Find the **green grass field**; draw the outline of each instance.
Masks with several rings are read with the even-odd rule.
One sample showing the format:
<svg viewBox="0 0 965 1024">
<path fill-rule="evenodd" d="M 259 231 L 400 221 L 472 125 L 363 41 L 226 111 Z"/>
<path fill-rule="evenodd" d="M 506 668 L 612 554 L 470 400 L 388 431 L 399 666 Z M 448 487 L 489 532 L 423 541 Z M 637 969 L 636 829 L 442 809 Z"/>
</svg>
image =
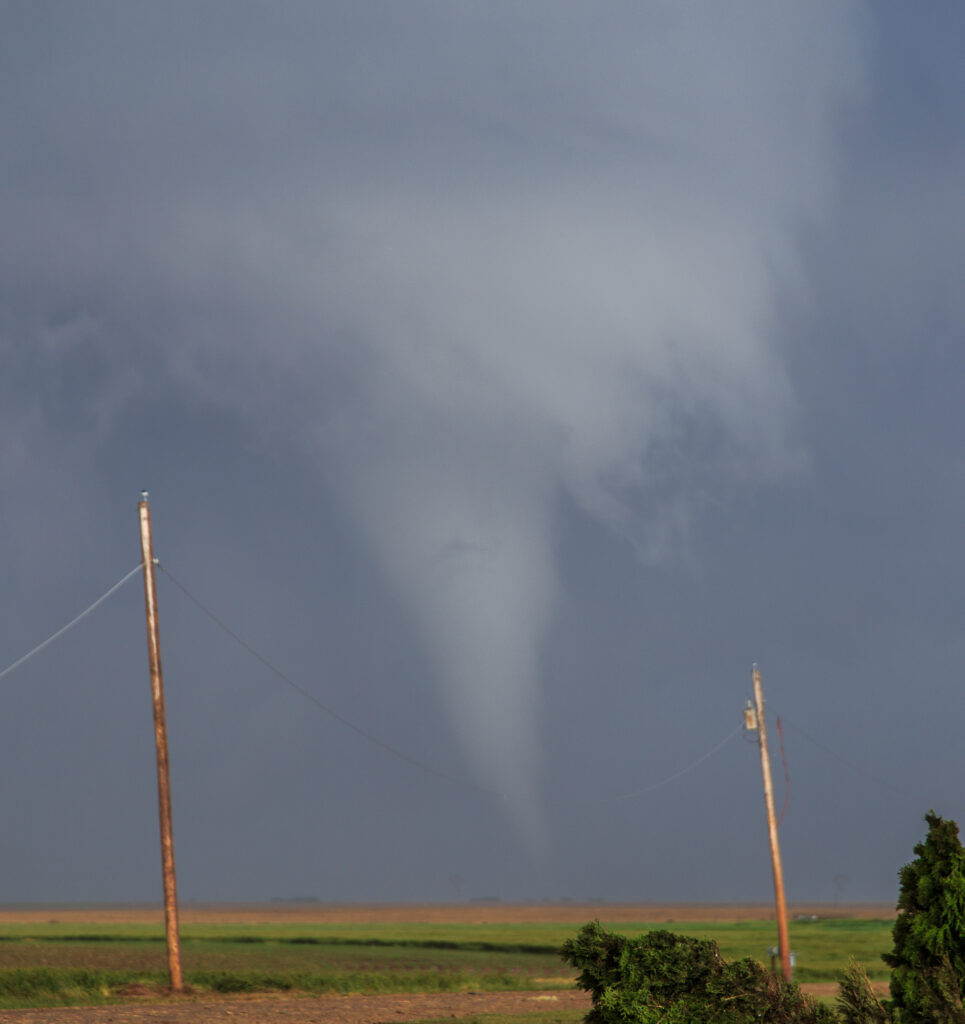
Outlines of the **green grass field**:
<svg viewBox="0 0 965 1024">
<path fill-rule="evenodd" d="M 560 961 L 556 951 L 579 927 L 571 924 L 233 924 L 181 926 L 184 982 L 198 993 L 299 992 L 381 992 L 534 989 L 570 987 L 574 973 Z M 125 1000 L 132 992 L 161 991 L 166 985 L 166 951 L 161 929 L 150 924 L 94 924 L 81 926 L 54 923 L 0 924 L 0 1007 L 75 1005 Z M 796 955 L 795 977 L 800 981 L 835 981 L 852 955 L 864 963 L 872 979 L 888 977 L 879 955 L 891 947 L 891 921 L 835 918 L 791 923 L 791 946 Z M 707 924 L 625 923 L 609 926 L 628 936 L 656 927 L 717 941 L 727 960 L 751 955 L 767 965 L 767 949 L 777 941 L 774 924 L 764 921 Z"/>
</svg>

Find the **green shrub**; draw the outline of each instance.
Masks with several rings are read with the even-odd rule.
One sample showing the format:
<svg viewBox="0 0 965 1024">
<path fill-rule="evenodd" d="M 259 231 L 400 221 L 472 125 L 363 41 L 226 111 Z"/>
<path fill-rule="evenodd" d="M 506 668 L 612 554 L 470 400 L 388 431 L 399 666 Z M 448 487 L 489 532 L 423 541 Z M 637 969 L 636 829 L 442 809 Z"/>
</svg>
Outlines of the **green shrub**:
<svg viewBox="0 0 965 1024">
<path fill-rule="evenodd" d="M 848 969 L 840 980 L 838 997 L 839 1015 L 844 1024 L 889 1024 L 891 1017 L 888 1011 L 874 993 L 867 974 L 863 967 L 852 958 Z"/>
<path fill-rule="evenodd" d="M 592 995 L 593 1006 L 586 1018 L 587 1024 L 689 1024 L 699 1021 L 713 1021 L 717 1024 L 829 1024 L 835 1020 L 835 1013 L 800 992 L 798 986 L 773 976 L 754 960 L 744 959 L 729 964 L 724 961 L 715 942 L 682 936 L 664 930 L 652 931 L 633 939 L 609 932 L 597 921 L 586 924 L 576 937 L 566 942 L 560 952 L 564 960 L 581 971 L 577 984 Z"/>
</svg>

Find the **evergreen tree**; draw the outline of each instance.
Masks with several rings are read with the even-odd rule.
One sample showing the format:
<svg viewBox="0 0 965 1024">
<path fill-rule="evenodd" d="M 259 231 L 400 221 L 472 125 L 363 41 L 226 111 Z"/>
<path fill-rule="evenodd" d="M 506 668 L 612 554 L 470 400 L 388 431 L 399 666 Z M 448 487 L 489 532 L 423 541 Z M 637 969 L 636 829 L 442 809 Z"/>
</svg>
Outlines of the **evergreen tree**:
<svg viewBox="0 0 965 1024">
<path fill-rule="evenodd" d="M 965 1024 L 963 993 L 965 989 L 965 855 L 955 822 L 943 820 L 932 811 L 926 817 L 929 828 L 925 841 L 915 846 L 916 859 L 903 867 L 900 873 L 899 914 L 893 929 L 894 949 L 882 958 L 892 969 L 891 979 L 892 1011 L 896 1024 Z"/>
</svg>

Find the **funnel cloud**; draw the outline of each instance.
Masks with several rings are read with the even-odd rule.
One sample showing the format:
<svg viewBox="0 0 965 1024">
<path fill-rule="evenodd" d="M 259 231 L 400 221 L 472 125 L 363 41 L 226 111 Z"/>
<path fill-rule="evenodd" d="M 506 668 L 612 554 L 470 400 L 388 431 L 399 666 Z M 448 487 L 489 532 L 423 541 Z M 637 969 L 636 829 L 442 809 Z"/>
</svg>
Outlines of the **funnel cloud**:
<svg viewBox="0 0 965 1024">
<path fill-rule="evenodd" d="M 119 107 L 113 188 L 158 188 L 151 204 L 85 202 L 55 180 L 47 197 L 67 252 L 100 238 L 80 281 L 74 264 L 53 267 L 62 288 L 82 287 L 92 305 L 42 328 L 45 348 L 65 367 L 81 351 L 101 367 L 85 400 L 101 423 L 153 384 L 145 372 L 106 370 L 122 361 L 129 323 L 165 295 L 164 316 L 144 338 L 160 375 L 198 396 L 303 444 L 420 628 L 467 762 L 483 786 L 505 797 L 535 846 L 540 845 L 540 658 L 558 587 L 554 551 L 555 511 L 563 497 L 624 538 L 645 564 L 685 550 L 689 518 L 718 483 L 758 479 L 793 468 L 799 457 L 786 437 L 794 406 L 773 321 L 775 296 L 799 283 L 796 237 L 825 214 L 833 195 L 834 117 L 859 97 L 862 76 L 856 5 L 821 2 L 762 12 L 756 3 L 700 12 L 670 5 L 615 9 L 615 22 L 579 5 L 532 7 L 513 32 L 505 9 L 415 5 L 402 14 L 367 8 L 332 19 L 357 61 L 335 60 L 323 38 L 309 81 L 273 66 L 270 92 L 263 97 L 231 50 L 206 68 L 192 95 L 160 69 L 179 22 L 154 26 L 162 41 L 144 73 L 118 68 L 135 99 Z M 104 127 L 92 106 L 76 164 L 90 170 Z M 99 55 L 89 38 L 63 74 L 91 74 Z M 415 62 L 394 32 L 413 41 L 430 24 L 437 37 Z M 18 235 L 28 254 L 45 251 L 24 218 Z M 295 20 L 320 30 L 327 18 L 296 5 Z M 155 135 L 145 126 L 176 111 L 170 137 Z M 253 27 L 251 12 L 238 12 L 237 31 Z M 140 16 L 127 12 L 120 22 L 140 32 Z M 187 144 L 191 165 L 174 157 Z"/>
<path fill-rule="evenodd" d="M 320 225 L 334 223 L 352 263 L 336 268 L 330 297 L 365 356 L 350 404 L 334 399 L 336 432 L 323 415 L 320 430 L 326 470 L 426 634 L 457 732 L 480 780 L 518 804 L 521 819 L 534 823 L 540 790 L 540 660 L 545 631 L 555 612 L 554 510 L 563 496 L 627 539 L 645 564 L 685 550 L 688 518 L 715 474 L 731 484 L 794 470 L 800 459 L 786 436 L 794 405 L 774 327 L 774 296 L 797 283 L 797 234 L 822 217 L 833 194 L 834 116 L 858 97 L 861 61 L 853 7 L 822 4 L 769 15 L 766 35 L 754 5 L 696 21 L 688 11 L 660 7 L 627 16 L 629 37 L 613 60 L 611 30 L 592 12 L 570 9 L 582 32 L 541 40 L 540 87 L 512 95 L 507 83 L 474 80 L 470 28 L 492 33 L 501 20 L 473 12 L 455 17 L 442 54 L 414 74 L 391 61 L 386 73 L 397 86 L 370 104 L 393 125 L 412 117 L 410 89 L 454 75 L 453 95 L 409 126 L 397 178 L 339 186 L 317 214 Z M 803 39 L 826 59 L 819 67 L 803 57 Z M 578 87 L 569 76 L 575 62 L 583 62 Z M 687 483 L 700 463 L 701 490 Z"/>
<path fill-rule="evenodd" d="M 736 725 L 754 659 L 786 719 L 887 776 L 894 761 L 905 682 L 928 663 L 933 707 L 954 700 L 942 687 L 957 665 L 960 380 L 961 123 L 960 13 L 920 14 L 848 0 L 795 3 L 333 3 L 132 5 L 108 0 L 82 5 L 8 3 L 0 17 L 0 137 L 6 139 L 0 200 L 0 612 L 10 628 L 1 667 L 130 568 L 126 508 L 149 488 L 161 560 L 256 648 L 363 730 L 466 787 L 390 763 L 336 723 L 302 714 L 161 583 L 175 789 L 189 860 L 182 873 L 199 898 L 286 896 L 281 883 L 328 898 L 446 898 L 455 876 L 474 894 L 683 897 L 758 898 L 757 809 L 746 794 L 759 784 L 738 742 L 619 818 L 591 800 L 640 789 L 697 761 Z M 11 724 L 0 739 L 26 765 L 34 743 L 80 756 L 83 737 L 107 753 L 92 798 L 55 757 L 31 788 L 33 804 L 94 819 L 86 864 L 101 863 L 97 836 L 128 849 L 107 808 L 132 804 L 152 765 L 138 761 L 134 683 L 143 666 L 136 601 L 121 595 L 59 652 L 54 646 L 12 690 Z M 929 742 L 939 762 L 903 754 L 928 798 L 885 834 L 886 805 L 847 785 L 789 724 L 788 878 L 807 877 L 808 897 L 833 896 L 836 877 L 868 878 L 857 898 L 889 896 L 893 864 L 918 836 L 920 816 L 961 772 L 949 742 Z M 54 860 L 44 869 L 25 806 L 0 806 L 12 837 L 0 859 L 30 877 L 22 898 L 97 897 Z M 104 869 L 101 892 L 150 890 L 135 868 L 116 885 Z M 219 875 L 204 857 L 212 848 L 235 850 L 236 867 Z M 705 835 L 715 835 L 713 878 L 697 853 Z M 589 806 L 566 817 L 557 808 L 571 797 Z M 858 742 L 842 724 L 867 723 Z"/>
</svg>

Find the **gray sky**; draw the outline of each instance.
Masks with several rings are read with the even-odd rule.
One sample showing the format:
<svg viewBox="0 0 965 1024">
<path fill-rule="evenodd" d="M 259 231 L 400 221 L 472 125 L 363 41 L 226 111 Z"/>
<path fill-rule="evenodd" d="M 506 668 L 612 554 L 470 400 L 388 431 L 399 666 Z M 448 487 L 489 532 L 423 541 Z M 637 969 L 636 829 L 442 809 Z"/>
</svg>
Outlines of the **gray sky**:
<svg viewBox="0 0 965 1024">
<path fill-rule="evenodd" d="M 180 891 L 184 899 L 450 900 L 455 899 L 768 900 L 772 895 L 757 750 L 737 735 L 692 771 L 650 790 L 712 750 L 737 727 L 757 659 L 769 704 L 779 803 L 785 789 L 774 713 L 782 714 L 791 787 L 781 832 L 790 899 L 892 900 L 927 810 L 965 817 L 960 723 L 965 544 L 961 541 L 965 242 L 965 12 L 958 4 L 760 3 L 65 3 L 6 0 L 0 21 L 0 670 L 54 631 L 138 563 L 137 495 L 150 489 L 157 555 L 173 576 L 281 671 L 369 735 L 431 769 L 424 772 L 334 720 L 234 644 L 162 574 L 159 581 Z M 136 577 L 68 635 L 1 680 L 0 901 L 156 899 L 160 894 L 152 737 L 140 584 Z"/>
</svg>

